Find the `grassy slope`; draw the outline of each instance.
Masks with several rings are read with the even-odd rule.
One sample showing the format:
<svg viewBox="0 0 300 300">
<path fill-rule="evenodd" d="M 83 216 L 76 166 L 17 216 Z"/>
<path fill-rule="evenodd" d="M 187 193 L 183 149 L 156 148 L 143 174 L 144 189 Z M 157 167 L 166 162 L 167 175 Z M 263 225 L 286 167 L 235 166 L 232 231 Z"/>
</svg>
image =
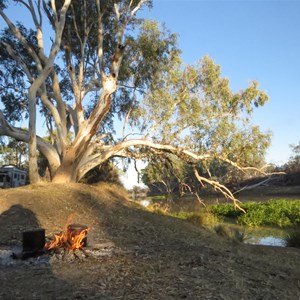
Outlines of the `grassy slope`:
<svg viewBox="0 0 300 300">
<path fill-rule="evenodd" d="M 22 231 L 31 227 L 44 227 L 49 234 L 62 230 L 68 222 L 82 223 L 92 227 L 87 238 L 91 245 L 106 240 L 111 241 L 127 253 L 120 257 L 114 257 L 106 261 L 84 263 L 78 272 L 77 264 L 52 266 L 50 275 L 41 270 L 29 269 L 7 269 L 0 274 L 0 298 L 14 298 L 21 290 L 25 299 L 30 296 L 30 292 L 42 279 L 37 299 L 51 297 L 61 292 L 66 299 L 75 293 L 69 286 L 74 287 L 81 297 L 111 299 L 176 299 L 180 298 L 195 299 L 243 299 L 255 299 L 267 297 L 274 299 L 298 299 L 300 295 L 299 285 L 300 271 L 300 254 L 298 250 L 244 245 L 235 245 L 224 239 L 182 220 L 147 212 L 135 204 L 127 200 L 125 192 L 120 187 L 106 185 L 90 186 L 79 184 L 70 185 L 54 185 L 32 186 L 0 191 L 0 245 L 20 243 Z M 20 289 L 13 283 L 22 277 Z M 1 285 L 8 287 L 1 291 Z M 72 221 L 67 222 L 69 217 L 73 217 Z M 57 287 L 53 293 L 53 285 Z"/>
</svg>

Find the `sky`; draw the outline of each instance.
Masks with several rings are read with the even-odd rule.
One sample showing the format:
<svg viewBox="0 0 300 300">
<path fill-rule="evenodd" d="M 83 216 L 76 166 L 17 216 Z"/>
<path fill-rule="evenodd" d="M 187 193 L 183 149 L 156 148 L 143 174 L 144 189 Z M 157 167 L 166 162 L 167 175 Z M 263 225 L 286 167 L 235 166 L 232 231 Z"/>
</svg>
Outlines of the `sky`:
<svg viewBox="0 0 300 300">
<path fill-rule="evenodd" d="M 195 63 L 205 55 L 209 55 L 215 62 L 221 66 L 222 75 L 230 80 L 231 88 L 236 91 L 247 87 L 249 81 L 254 80 L 258 81 L 262 90 L 266 91 L 270 98 L 268 103 L 254 112 L 252 123 L 260 126 L 263 131 L 272 130 L 272 143 L 266 157 L 267 162 L 282 166 L 292 154 L 289 145 L 300 143 L 300 116 L 300 94 L 298 90 L 300 83 L 300 0 L 291 1 L 287 0 L 241 0 L 237 1 L 227 0 L 154 0 L 154 4 L 151 10 L 145 8 L 138 15 L 161 22 L 173 32 L 178 34 L 179 47 L 182 51 L 182 58 L 185 63 L 191 64 Z M 131 167 L 127 177 L 128 186 L 135 184 L 136 175 Z M 4 27 L 0 19 L 0 28 Z M 19 15 L 16 10 L 15 16 Z"/>
</svg>

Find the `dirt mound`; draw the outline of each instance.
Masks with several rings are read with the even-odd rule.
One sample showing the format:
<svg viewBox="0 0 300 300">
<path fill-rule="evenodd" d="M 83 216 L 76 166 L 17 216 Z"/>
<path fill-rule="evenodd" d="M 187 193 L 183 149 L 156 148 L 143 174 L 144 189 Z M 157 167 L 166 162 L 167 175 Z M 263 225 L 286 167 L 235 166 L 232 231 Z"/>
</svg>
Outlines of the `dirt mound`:
<svg viewBox="0 0 300 300">
<path fill-rule="evenodd" d="M 180 239 L 185 236 L 186 225 L 190 233 L 198 235 L 199 229 L 185 222 L 178 227 L 178 219 L 158 215 L 147 212 L 138 205 L 127 198 L 127 194 L 121 187 L 112 185 L 102 184 L 95 186 L 80 184 L 72 184 L 66 185 L 52 184 L 50 185 L 38 185 L 0 191 L 0 225 L 3 230 L 0 239 L 1 244 L 12 244 L 21 241 L 21 235 L 22 231 L 33 228 L 44 228 L 47 236 L 60 231 L 71 223 L 79 223 L 87 225 L 90 229 L 88 236 L 89 244 L 96 243 L 100 240 L 109 239 L 121 246 L 127 247 L 152 243 L 161 240 L 168 240 L 171 233 L 172 239 L 176 238 Z"/>
<path fill-rule="evenodd" d="M 30 228 L 45 228 L 47 235 L 63 230 L 69 221 L 89 225 L 88 241 L 89 245 L 95 245 L 103 241 L 109 241 L 123 251 L 111 257 L 74 262 L 58 262 L 45 265 L 22 265 L 4 266 L 0 264 L 0 299 L 182 299 L 300 299 L 300 251 L 295 249 L 234 244 L 203 229 L 181 220 L 148 212 L 127 199 L 126 193 L 119 187 L 102 184 L 97 186 L 79 184 L 59 185 L 51 184 L 25 187 L 0 191 L 0 247 L 9 247 L 21 243 L 21 232 Z"/>
</svg>

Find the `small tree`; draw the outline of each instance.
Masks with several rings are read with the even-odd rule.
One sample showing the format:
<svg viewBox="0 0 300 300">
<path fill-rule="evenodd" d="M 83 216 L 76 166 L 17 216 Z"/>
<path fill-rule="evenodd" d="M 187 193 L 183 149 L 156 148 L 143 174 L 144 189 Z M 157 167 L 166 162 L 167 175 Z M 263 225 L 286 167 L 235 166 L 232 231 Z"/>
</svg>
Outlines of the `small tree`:
<svg viewBox="0 0 300 300">
<path fill-rule="evenodd" d="M 293 155 L 290 157 L 288 163 L 283 167 L 285 168 L 287 172 L 296 172 L 300 171 L 300 143 L 297 145 L 290 145 L 291 150 L 292 148 Z"/>
<path fill-rule="evenodd" d="M 7 142 L 3 141 L 0 147 L 1 147 L 1 161 L 3 165 L 14 165 L 19 168 L 27 168 L 28 166 L 28 149 L 27 144 L 21 141 L 17 141 L 13 139 L 9 138 Z"/>
</svg>

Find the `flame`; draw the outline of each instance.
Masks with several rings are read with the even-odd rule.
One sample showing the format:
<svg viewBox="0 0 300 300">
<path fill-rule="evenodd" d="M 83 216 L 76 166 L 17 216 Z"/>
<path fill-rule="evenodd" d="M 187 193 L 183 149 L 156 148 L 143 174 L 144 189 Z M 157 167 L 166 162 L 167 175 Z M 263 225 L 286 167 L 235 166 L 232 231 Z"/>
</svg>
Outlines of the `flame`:
<svg viewBox="0 0 300 300">
<path fill-rule="evenodd" d="M 54 234 L 54 240 L 50 242 L 46 243 L 45 248 L 47 250 L 55 249 L 64 248 L 68 249 L 69 252 L 73 250 L 80 249 L 84 246 L 84 239 L 86 236 L 89 229 L 90 228 L 88 228 L 81 230 L 79 234 L 77 234 L 72 230 L 70 230 L 67 226 L 67 230 L 62 232 L 59 234 Z"/>
<path fill-rule="evenodd" d="M 72 245 L 71 250 L 79 249 L 83 247 L 84 243 L 84 241 L 83 241 L 87 234 L 87 231 L 90 229 L 89 228 L 82 230 L 78 235 L 77 233 L 74 237 L 72 231 L 70 231 L 69 236 L 69 240 L 73 241 L 72 242 Z"/>
</svg>

